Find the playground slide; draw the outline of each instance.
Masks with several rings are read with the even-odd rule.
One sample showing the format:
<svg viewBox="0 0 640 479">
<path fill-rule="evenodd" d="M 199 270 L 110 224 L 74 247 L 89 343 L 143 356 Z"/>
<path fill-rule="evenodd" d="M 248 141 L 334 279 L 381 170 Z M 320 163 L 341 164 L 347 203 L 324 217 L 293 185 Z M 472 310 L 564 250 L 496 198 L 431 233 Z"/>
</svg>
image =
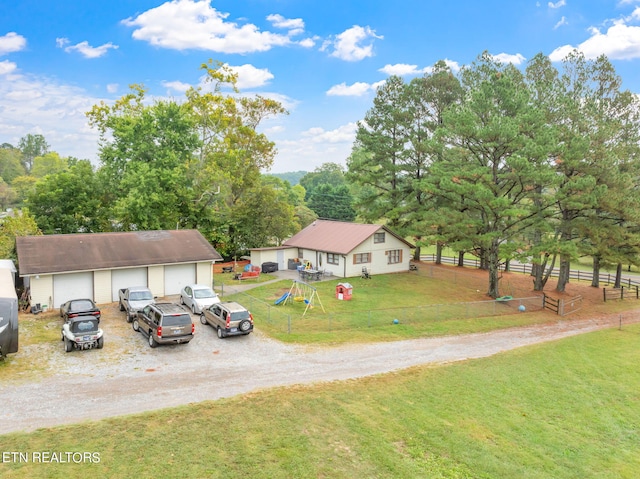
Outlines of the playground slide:
<svg viewBox="0 0 640 479">
<path fill-rule="evenodd" d="M 285 293 L 285 294 L 275 301 L 275 305 L 278 305 L 282 303 L 288 298 L 290 293 L 288 292 Z"/>
</svg>

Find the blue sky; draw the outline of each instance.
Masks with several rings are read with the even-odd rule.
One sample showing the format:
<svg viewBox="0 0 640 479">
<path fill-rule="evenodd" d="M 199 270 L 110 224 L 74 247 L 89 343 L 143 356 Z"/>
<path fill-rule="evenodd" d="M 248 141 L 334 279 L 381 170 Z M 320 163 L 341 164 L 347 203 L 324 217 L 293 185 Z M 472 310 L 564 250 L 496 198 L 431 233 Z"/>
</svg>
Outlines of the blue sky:
<svg viewBox="0 0 640 479">
<path fill-rule="evenodd" d="M 183 99 L 185 89 L 203 81 L 199 66 L 210 58 L 227 64 L 239 73 L 239 87 L 243 95 L 259 94 L 279 100 L 291 114 L 264 122 L 261 128 L 279 149 L 271 172 L 311 171 L 325 162 L 345 163 L 354 141 L 356 124 L 372 105 L 376 86 L 395 73 L 408 80 L 424 73 L 438 60 L 446 60 L 454 70 L 470 63 L 484 51 L 524 68 L 527 61 L 540 52 L 559 62 L 571 48 L 580 48 L 589 59 L 606 53 L 622 77 L 624 87 L 640 94 L 640 0 L 477 1 L 379 0 L 116 0 L 106 1 L 68 0 L 0 0 L 0 143 L 16 144 L 27 133 L 42 134 L 59 155 L 98 160 L 97 132 L 88 126 L 84 113 L 100 101 L 111 102 L 128 92 L 128 84 L 143 83 L 153 97 Z"/>
</svg>

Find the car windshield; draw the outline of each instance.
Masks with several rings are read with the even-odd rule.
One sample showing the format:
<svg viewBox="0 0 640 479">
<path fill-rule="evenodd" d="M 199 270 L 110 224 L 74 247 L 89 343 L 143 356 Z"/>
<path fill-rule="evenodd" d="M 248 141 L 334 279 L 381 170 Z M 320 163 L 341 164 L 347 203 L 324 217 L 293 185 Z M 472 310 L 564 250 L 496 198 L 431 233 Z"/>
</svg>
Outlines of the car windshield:
<svg viewBox="0 0 640 479">
<path fill-rule="evenodd" d="M 216 293 L 215 293 L 209 288 L 205 288 L 203 289 L 195 289 L 194 292 L 194 297 L 197 299 L 201 299 L 214 298 L 216 297 Z"/>
<path fill-rule="evenodd" d="M 231 319 L 234 321 L 246 319 L 249 319 L 249 312 L 245 310 L 246 311 L 240 311 L 232 312 L 231 315 Z"/>
<path fill-rule="evenodd" d="M 83 334 L 99 330 L 98 329 L 98 320 L 84 320 L 82 321 L 76 321 L 71 325 L 71 329 L 73 333 L 79 334 Z"/>
<path fill-rule="evenodd" d="M 163 326 L 182 326 L 191 323 L 191 317 L 185 314 L 179 314 L 177 315 L 168 315 L 164 317 L 163 322 Z"/>
<path fill-rule="evenodd" d="M 72 301 L 69 308 L 70 311 L 87 311 L 95 308 L 92 302 L 88 300 L 79 300 L 77 301 Z"/>
<path fill-rule="evenodd" d="M 138 291 L 136 292 L 131 292 L 130 295 L 129 299 L 133 301 L 149 300 L 153 299 L 153 297 L 150 291 Z"/>
</svg>

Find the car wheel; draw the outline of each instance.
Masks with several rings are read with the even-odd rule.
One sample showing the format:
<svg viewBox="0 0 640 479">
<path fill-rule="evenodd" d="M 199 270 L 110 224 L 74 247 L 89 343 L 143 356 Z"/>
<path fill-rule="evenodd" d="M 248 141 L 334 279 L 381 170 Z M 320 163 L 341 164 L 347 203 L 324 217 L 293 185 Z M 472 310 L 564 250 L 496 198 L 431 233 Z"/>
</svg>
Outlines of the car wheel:
<svg viewBox="0 0 640 479">
<path fill-rule="evenodd" d="M 64 338 L 65 348 L 65 352 L 71 352 L 73 348 L 72 342 L 66 338 Z"/>
<path fill-rule="evenodd" d="M 239 327 L 240 331 L 245 332 L 246 332 L 250 329 L 251 325 L 250 321 L 248 320 L 242 320 L 239 325 Z"/>
<path fill-rule="evenodd" d="M 133 317 L 127 312 L 127 317 L 126 319 L 128 323 L 131 323 L 133 321 Z"/>
<path fill-rule="evenodd" d="M 150 347 L 153 348 L 157 347 L 158 343 L 156 341 L 153 337 L 153 335 L 152 331 L 149 331 L 149 333 L 148 342 Z"/>
<path fill-rule="evenodd" d="M 134 319 L 132 323 L 132 327 L 134 331 L 138 332 L 139 330 L 139 324 L 137 319 Z"/>
<path fill-rule="evenodd" d="M 119 310 L 121 311 L 125 311 L 125 309 L 122 303 L 120 301 L 119 306 Z"/>
<path fill-rule="evenodd" d="M 102 349 L 104 345 L 104 339 L 105 338 L 101 337 L 97 340 L 97 349 Z"/>
<path fill-rule="evenodd" d="M 217 334 L 218 338 L 222 339 L 223 338 L 224 338 L 223 332 L 221 328 L 219 326 L 217 329 Z"/>
<path fill-rule="evenodd" d="M 204 313 L 200 315 L 200 320 L 203 325 L 207 325 L 207 323 Z"/>
</svg>

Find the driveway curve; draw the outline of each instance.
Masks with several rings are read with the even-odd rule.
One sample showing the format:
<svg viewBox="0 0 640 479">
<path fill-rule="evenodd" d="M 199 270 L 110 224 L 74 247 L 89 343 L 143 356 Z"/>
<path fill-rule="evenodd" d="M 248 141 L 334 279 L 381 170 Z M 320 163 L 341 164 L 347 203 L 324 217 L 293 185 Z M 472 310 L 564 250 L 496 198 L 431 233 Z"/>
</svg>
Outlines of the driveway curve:
<svg viewBox="0 0 640 479">
<path fill-rule="evenodd" d="M 618 316 L 584 320 L 563 320 L 548 324 L 476 334 L 335 347 L 305 347 L 286 345 L 255 333 L 248 336 L 219 340 L 211 328 L 197 323 L 196 336 L 190 344 L 149 348 L 141 334 L 112 334 L 110 341 L 126 354 L 105 360 L 109 344 L 102 350 L 64 353 L 61 346 L 49 350 L 56 368 L 37 380 L 3 381 L 0 385 L 0 396 L 3 406 L 0 412 L 0 434 L 101 419 L 233 396 L 266 388 L 358 378 L 402 369 L 417 365 L 445 363 L 488 356 L 532 344 L 555 340 L 600 329 L 618 326 Z"/>
</svg>

